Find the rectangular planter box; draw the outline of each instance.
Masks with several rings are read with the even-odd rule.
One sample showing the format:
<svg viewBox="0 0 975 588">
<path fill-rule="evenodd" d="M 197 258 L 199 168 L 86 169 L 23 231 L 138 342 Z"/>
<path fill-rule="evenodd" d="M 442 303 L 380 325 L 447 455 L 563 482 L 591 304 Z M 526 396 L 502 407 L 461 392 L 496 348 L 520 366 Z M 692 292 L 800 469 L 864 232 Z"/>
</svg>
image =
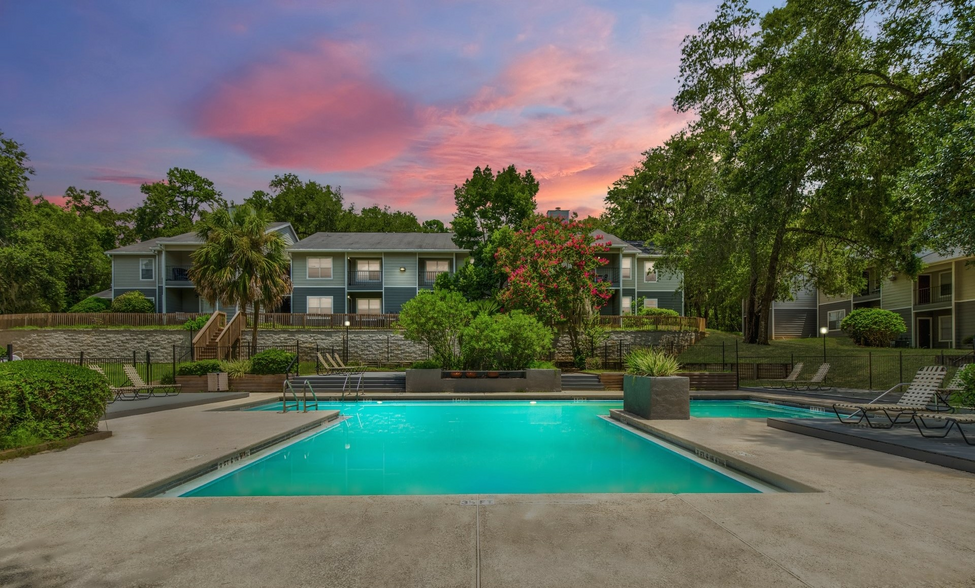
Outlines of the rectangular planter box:
<svg viewBox="0 0 975 588">
<path fill-rule="evenodd" d="M 625 375 L 623 383 L 624 397 L 624 411 L 634 414 L 645 419 L 673 419 L 686 420 L 690 418 L 689 409 L 689 378 L 681 376 L 659 377 L 652 377 Z"/>
<path fill-rule="evenodd" d="M 175 379 L 177 384 L 181 386 L 181 392 L 207 392 L 207 376 L 176 376 Z"/>
<path fill-rule="evenodd" d="M 230 389 L 235 391 L 256 392 L 282 392 L 284 383 L 286 378 L 285 374 L 259 375 L 248 374 L 243 376 L 230 378 Z"/>
<path fill-rule="evenodd" d="M 423 393 L 430 392 L 457 392 L 466 393 L 501 392 L 557 392 L 561 391 L 561 370 L 551 370 L 531 369 L 525 370 L 525 378 L 442 378 L 440 369 L 406 370 L 406 391 Z"/>
</svg>

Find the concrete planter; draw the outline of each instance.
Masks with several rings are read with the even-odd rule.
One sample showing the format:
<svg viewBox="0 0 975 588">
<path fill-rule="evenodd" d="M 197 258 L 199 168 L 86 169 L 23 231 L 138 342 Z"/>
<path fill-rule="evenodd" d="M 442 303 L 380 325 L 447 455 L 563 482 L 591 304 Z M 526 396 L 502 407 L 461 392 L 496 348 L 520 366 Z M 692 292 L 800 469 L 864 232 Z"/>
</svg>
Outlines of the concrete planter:
<svg viewBox="0 0 975 588">
<path fill-rule="evenodd" d="M 406 392 L 436 392 L 482 393 L 491 392 L 561 392 L 561 370 L 524 369 L 525 378 L 511 378 L 491 377 L 486 373 L 486 377 L 470 378 L 463 377 L 455 378 L 442 376 L 443 372 L 439 369 L 422 369 L 418 370 L 406 370 Z"/>
<path fill-rule="evenodd" d="M 258 392 L 282 392 L 286 375 L 282 374 L 260 375 L 248 374 L 243 376 L 230 378 L 230 389 L 235 391 Z"/>
<path fill-rule="evenodd" d="M 681 419 L 685 420 L 690 418 L 689 409 L 689 378 L 680 376 L 660 377 L 653 377 L 625 375 L 623 380 L 624 402 L 624 411 L 637 415 L 645 419 Z"/>
</svg>

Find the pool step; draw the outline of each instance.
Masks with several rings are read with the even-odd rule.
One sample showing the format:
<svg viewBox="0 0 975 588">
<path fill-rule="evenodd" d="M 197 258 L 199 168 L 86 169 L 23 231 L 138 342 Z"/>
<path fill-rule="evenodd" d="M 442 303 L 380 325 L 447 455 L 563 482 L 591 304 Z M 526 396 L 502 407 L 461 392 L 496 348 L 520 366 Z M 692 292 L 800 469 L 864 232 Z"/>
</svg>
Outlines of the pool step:
<svg viewBox="0 0 975 588">
<path fill-rule="evenodd" d="M 561 377 L 561 385 L 563 391 L 596 391 L 605 389 L 598 375 L 594 374 L 580 373 L 563 373 Z"/>
<path fill-rule="evenodd" d="M 380 392 L 405 392 L 406 388 L 405 374 L 391 372 L 375 373 L 365 373 L 362 378 L 362 384 L 361 391 Z M 294 387 L 303 386 L 306 381 L 310 383 L 316 392 L 341 392 L 346 381 L 345 375 L 323 375 L 321 376 L 302 376 L 290 378 Z M 350 381 L 350 387 L 354 390 L 358 376 L 351 376 Z"/>
</svg>

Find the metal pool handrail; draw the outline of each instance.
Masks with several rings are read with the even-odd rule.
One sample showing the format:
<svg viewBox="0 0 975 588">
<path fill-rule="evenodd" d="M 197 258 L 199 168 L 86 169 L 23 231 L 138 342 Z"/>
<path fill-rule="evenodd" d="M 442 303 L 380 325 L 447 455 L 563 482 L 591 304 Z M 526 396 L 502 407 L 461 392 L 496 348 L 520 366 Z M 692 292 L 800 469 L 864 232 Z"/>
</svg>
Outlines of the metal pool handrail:
<svg viewBox="0 0 975 588">
<path fill-rule="evenodd" d="M 314 410 L 318 411 L 318 401 L 317 396 L 310 382 L 306 379 L 303 383 L 301 390 L 302 392 L 302 400 L 300 405 L 297 394 L 292 385 L 291 380 L 285 380 L 282 398 L 283 402 L 283 407 L 282 414 L 288 412 L 288 404 L 287 393 L 290 389 L 295 405 L 295 411 L 299 410 L 299 406 L 303 403 L 303 408 L 302 412 L 308 413 L 308 392 L 311 392 L 312 399 L 314 400 Z"/>
</svg>

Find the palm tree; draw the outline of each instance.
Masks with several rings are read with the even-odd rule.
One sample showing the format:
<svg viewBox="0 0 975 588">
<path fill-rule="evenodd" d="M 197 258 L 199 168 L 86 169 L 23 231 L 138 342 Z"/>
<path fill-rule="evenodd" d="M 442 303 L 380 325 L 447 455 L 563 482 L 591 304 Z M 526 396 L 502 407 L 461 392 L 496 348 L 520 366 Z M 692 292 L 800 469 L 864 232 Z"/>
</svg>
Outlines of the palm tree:
<svg viewBox="0 0 975 588">
<path fill-rule="evenodd" d="M 253 306 L 252 344 L 256 350 L 258 334 L 258 316 L 261 308 L 276 307 L 291 290 L 291 282 L 288 272 L 290 264 L 285 242 L 279 233 L 267 231 L 269 220 L 264 212 L 256 210 L 247 204 L 228 210 L 219 208 L 202 220 L 197 232 L 204 244 L 191 255 L 194 263 L 188 274 L 201 296 L 213 305 L 218 299 L 222 304 L 233 305 L 246 314 L 247 306 Z"/>
</svg>

